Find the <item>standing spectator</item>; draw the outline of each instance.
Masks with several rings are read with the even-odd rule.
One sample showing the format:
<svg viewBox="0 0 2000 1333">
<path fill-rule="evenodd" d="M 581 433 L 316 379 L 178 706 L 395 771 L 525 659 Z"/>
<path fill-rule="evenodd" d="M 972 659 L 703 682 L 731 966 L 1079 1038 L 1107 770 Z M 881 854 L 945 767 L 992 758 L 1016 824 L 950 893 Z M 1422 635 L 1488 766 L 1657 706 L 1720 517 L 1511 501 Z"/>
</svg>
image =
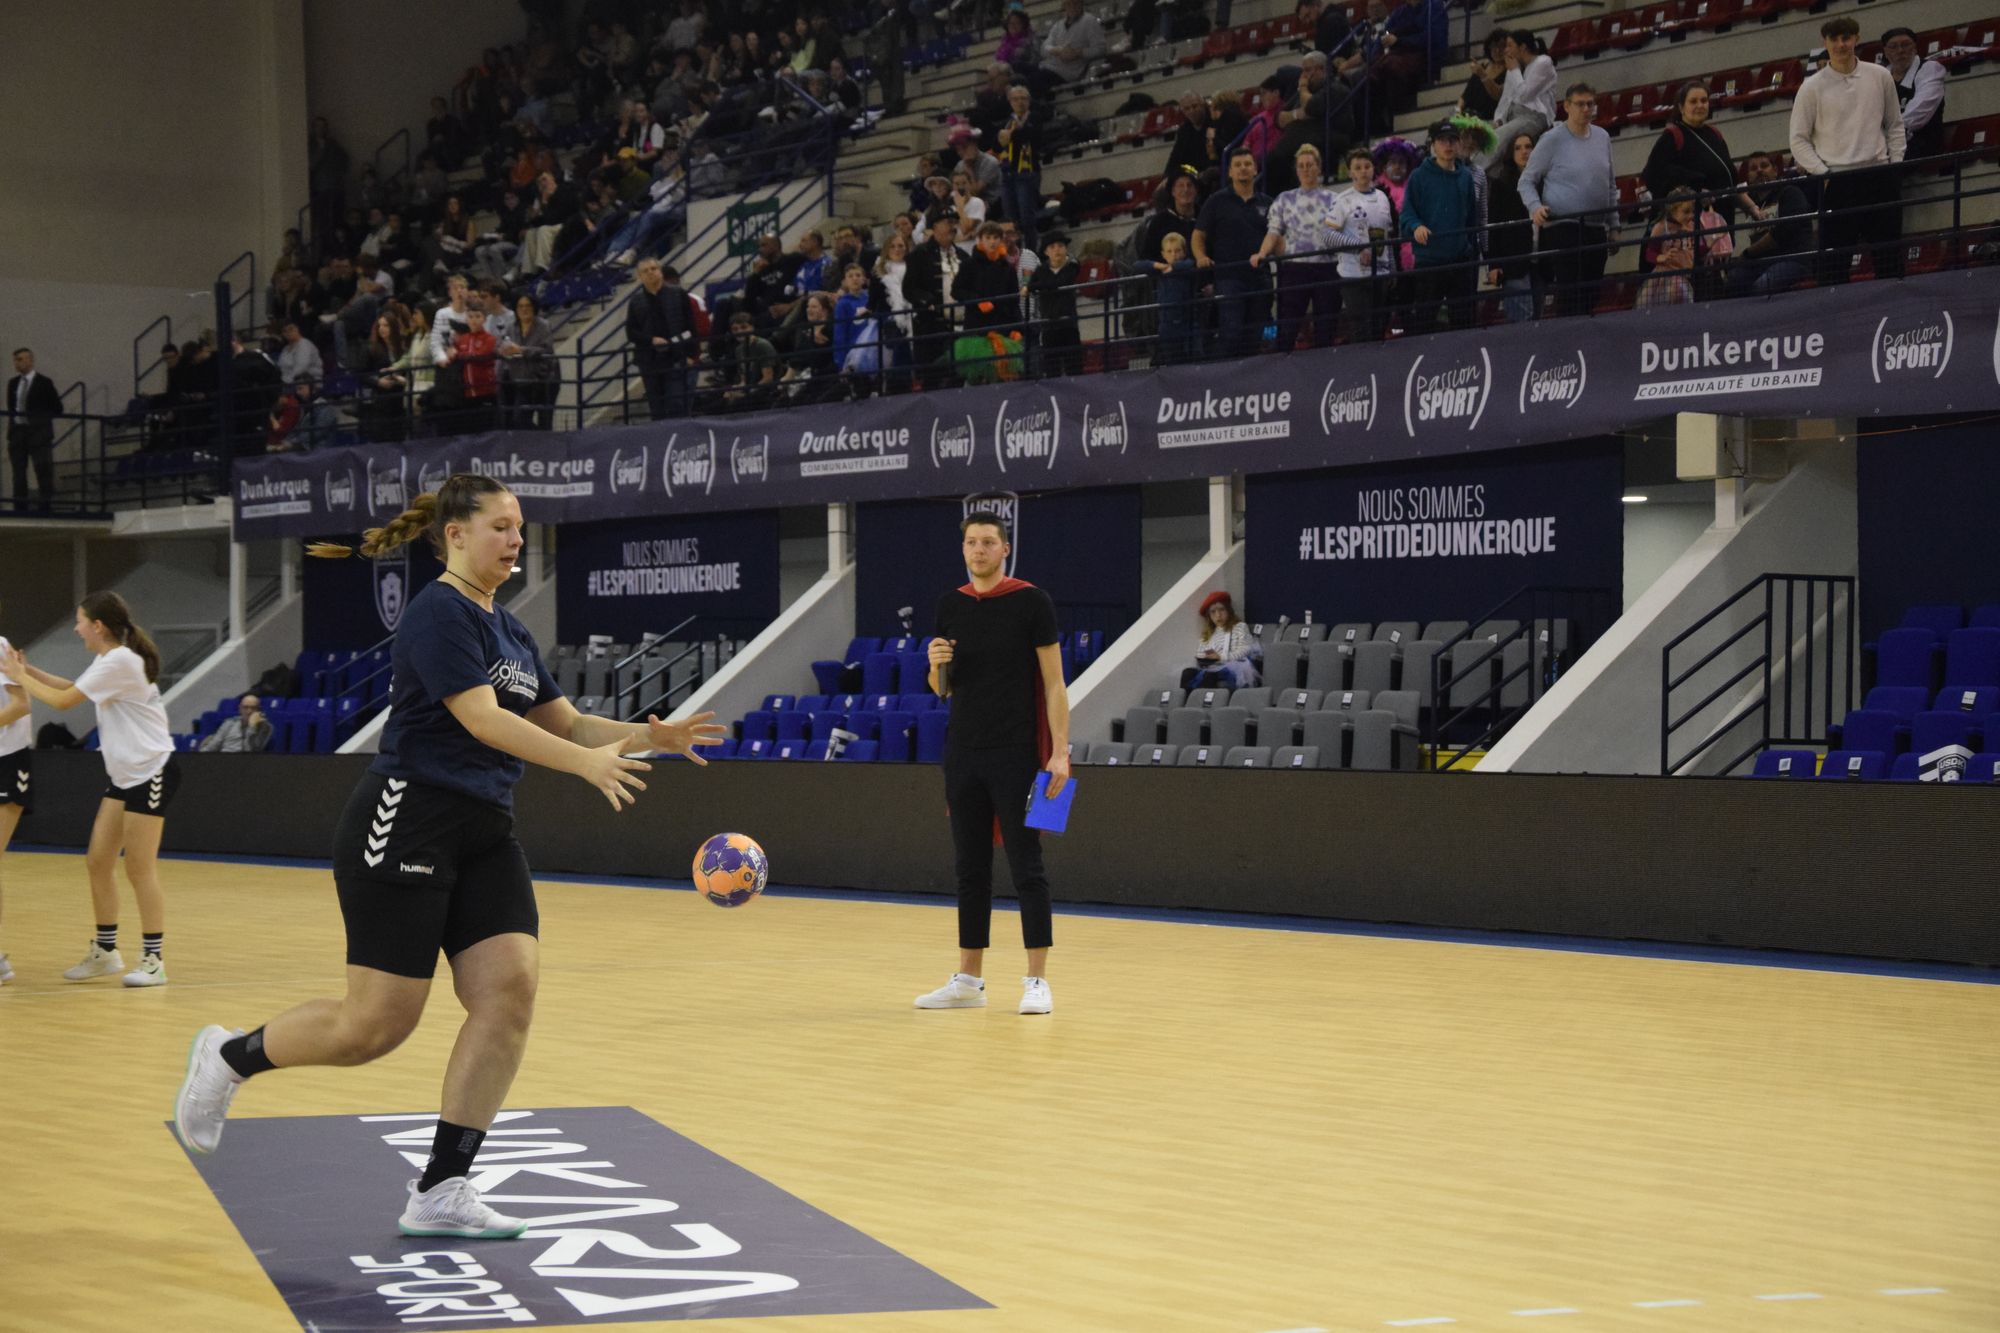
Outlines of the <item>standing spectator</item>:
<svg viewBox="0 0 2000 1333">
<path fill-rule="evenodd" d="M 1414 243 L 1413 332 L 1428 332 L 1440 327 L 1459 329 L 1470 325 L 1478 276 L 1473 263 L 1478 257 L 1477 206 L 1471 167 L 1457 163 L 1459 128 L 1447 119 L 1431 127 L 1430 156 L 1409 178 L 1401 212 L 1401 229 Z M 1442 325 L 1437 320 L 1440 303 L 1445 307 Z"/>
<path fill-rule="evenodd" d="M 1525 321 L 1535 313 L 1531 271 L 1535 238 L 1527 207 L 1520 193 L 1520 180 L 1533 152 L 1535 137 L 1524 131 L 1514 137 L 1487 172 L 1489 208 L 1486 253 L 1490 265 L 1488 279 L 1501 291 L 1501 308 L 1508 323 Z"/>
<path fill-rule="evenodd" d="M 1946 72 L 1941 64 L 1918 55 L 1915 34 L 1908 27 L 1893 27 L 1883 34 L 1883 60 L 1895 81 L 1905 134 L 1905 160 L 1913 161 L 1942 154 L 1945 143 L 1944 111 Z"/>
<path fill-rule="evenodd" d="M 1506 33 L 1500 52 L 1505 70 L 1502 90 L 1492 114 L 1495 129 L 1496 147 L 1512 143 L 1515 134 L 1526 133 L 1537 140 L 1552 127 L 1557 117 L 1556 104 L 1557 71 L 1541 40 L 1524 28 Z"/>
<path fill-rule="evenodd" d="M 628 305 L 626 329 L 644 384 L 653 421 L 684 417 L 689 410 L 690 386 L 688 364 L 699 351 L 694 312 L 691 301 L 679 285 L 678 274 L 664 268 L 658 259 L 642 259 L 636 269 L 641 289 L 633 294 Z"/>
<path fill-rule="evenodd" d="M 1396 212 L 1386 191 L 1376 186 L 1374 161 L 1366 147 L 1355 147 L 1347 156 L 1349 187 L 1336 195 L 1325 223 L 1329 238 L 1323 243 L 1340 246 L 1337 263 L 1342 282 L 1340 293 L 1341 337 L 1348 343 L 1378 340 L 1382 335 L 1386 304 L 1385 293 L 1397 267 Z"/>
<path fill-rule="evenodd" d="M 1243 109 L 1240 94 L 1233 90 L 1223 90 L 1212 95 L 1209 99 L 1210 127 L 1208 131 L 1212 157 L 1220 155 L 1236 144 L 1248 126 L 1248 119 Z"/>
<path fill-rule="evenodd" d="M 1292 162 L 1298 151 L 1311 146 L 1321 157 L 1322 164 L 1331 150 L 1327 125 L 1329 88 L 1327 58 L 1316 50 L 1304 58 L 1294 106 L 1278 114 L 1279 138 L 1266 159 L 1266 189 L 1289 191 L 1301 180 Z"/>
<path fill-rule="evenodd" d="M 1196 300 L 1198 289 L 1198 269 L 1189 254 L 1187 240 L 1179 232 L 1169 232 L 1162 239 L 1159 257 L 1151 265 L 1156 272 L 1158 340 L 1152 363 L 1157 366 L 1185 363 L 1194 359 Z"/>
<path fill-rule="evenodd" d="M 999 158 L 1002 169 L 1002 202 L 1004 215 L 1018 225 L 1025 246 L 1032 250 L 1038 246 L 1037 218 L 1041 208 L 1041 159 L 1043 136 L 1042 116 L 1033 108 L 1029 88 L 1016 84 L 1008 90 L 1010 117 L 998 132 Z"/>
<path fill-rule="evenodd" d="M 53 500 L 53 453 L 55 418 L 64 410 L 59 390 L 48 376 L 36 371 L 33 350 L 22 346 L 13 352 L 14 375 L 7 385 L 7 410 L 9 421 L 9 449 L 13 480 L 12 498 L 17 511 L 26 507 L 28 495 L 28 475 L 31 462 L 40 496 L 40 508 L 47 511 Z"/>
<path fill-rule="evenodd" d="M 906 23 L 911 22 L 907 8 L 908 0 L 879 0 L 879 7 L 865 34 L 865 46 L 871 68 L 880 83 L 885 117 L 900 116 L 906 108 L 903 60 Z"/>
<path fill-rule="evenodd" d="M 969 167 L 962 163 L 954 169 L 952 178 L 953 190 L 952 209 L 959 221 L 958 243 L 960 250 L 970 253 L 975 247 L 978 234 L 988 217 L 988 204 L 982 185 Z"/>
<path fill-rule="evenodd" d="M 1102 27 L 1096 16 L 1085 12 L 1082 0 L 1063 0 L 1062 15 L 1050 25 L 1042 41 L 1041 66 L 1061 84 L 1072 84 L 1083 78 L 1090 65 L 1106 53 L 1106 41 Z"/>
<path fill-rule="evenodd" d="M 295 383 L 303 377 L 319 384 L 325 377 L 322 357 L 316 345 L 304 337 L 298 323 L 288 321 L 282 328 L 283 347 L 278 358 L 277 365 L 281 379 L 287 383 Z"/>
<path fill-rule="evenodd" d="M 270 414 L 282 392 L 283 381 L 276 366 L 260 347 L 248 345 L 239 334 L 231 334 L 233 399 L 226 407 L 231 428 L 232 452 L 253 452 L 262 448 Z M 16 495 L 18 500 L 22 492 L 17 480 Z"/>
<path fill-rule="evenodd" d="M 1413 142 L 1392 136 L 1376 142 L 1372 152 L 1377 187 L 1386 194 L 1397 217 L 1399 226 L 1409 178 L 1425 156 Z M 1394 268 L 1399 272 L 1408 273 L 1414 268 L 1414 248 L 1405 241 L 1396 251 Z"/>
<path fill-rule="evenodd" d="M 1004 230 L 998 223 L 988 222 L 980 228 L 976 247 L 960 267 L 953 285 L 951 299 L 962 308 L 962 326 L 967 332 L 983 330 L 1017 331 L 1020 326 L 1019 282 L 1013 265 L 1007 257 Z"/>
<path fill-rule="evenodd" d="M 1138 247 L 1138 257 L 1143 261 L 1152 262 L 1162 258 L 1162 243 L 1167 234 L 1179 234 L 1191 254 L 1192 237 L 1197 222 L 1200 200 L 1200 185 L 1195 175 L 1185 172 L 1173 178 L 1161 193 L 1160 204 L 1144 224 Z"/>
<path fill-rule="evenodd" d="M 872 305 L 868 272 L 858 264 L 849 264 L 842 271 L 841 287 L 835 295 L 833 338 L 834 363 L 838 371 L 849 377 L 849 390 L 857 396 L 865 396 L 872 386 L 871 380 L 882 369 L 881 346 L 881 324 Z"/>
<path fill-rule="evenodd" d="M 422 309 L 410 309 L 402 312 L 405 317 L 403 353 L 388 368 L 390 376 L 403 382 L 401 387 L 383 386 L 406 395 L 409 415 L 413 418 L 417 410 L 428 401 L 435 387 L 436 375 L 430 335 L 432 328 L 431 320 Z"/>
<path fill-rule="evenodd" d="M 499 389 L 497 339 L 486 328 L 486 311 L 481 306 L 469 306 L 466 312 L 467 331 L 455 337 L 452 349 L 452 361 L 460 367 L 463 380 L 462 402 L 456 427 L 457 433 L 468 434 L 493 430 L 498 420 Z"/>
<path fill-rule="evenodd" d="M 390 309 L 385 309 L 375 320 L 363 350 L 360 371 L 361 396 L 357 408 L 357 415 L 364 443 L 399 443 L 405 436 L 407 412 L 405 401 L 410 379 L 398 371 L 398 363 L 407 353 L 409 337 Z"/>
<path fill-rule="evenodd" d="M 550 326 L 542 319 L 539 303 L 533 295 L 524 292 L 515 300 L 514 325 L 498 348 L 509 413 L 508 424 L 513 428 L 547 431 L 552 428 L 553 409 L 561 375 Z"/>
<path fill-rule="evenodd" d="M 1533 224 L 1540 229 L 1539 249 L 1548 257 L 1548 275 L 1555 285 L 1555 312 L 1564 316 L 1590 312 L 1611 250 L 1617 244 L 1610 229 L 1616 222 L 1618 193 L 1608 132 L 1593 124 L 1597 93 L 1588 83 L 1575 83 L 1565 91 L 1565 122 L 1538 140 L 1521 179 L 1520 192 Z"/>
<path fill-rule="evenodd" d="M 1760 220 L 1768 225 L 1752 229 L 1750 243 L 1738 253 L 1729 279 L 1732 295 L 1770 295 L 1793 289 L 1812 275 L 1808 256 L 1812 248 L 1813 207 L 1804 190 L 1794 181 L 1781 178 L 1773 155 L 1760 152 L 1751 154 L 1744 164 L 1747 192 Z"/>
<path fill-rule="evenodd" d="M 670 51 L 691 50 L 703 36 L 707 27 L 707 19 L 701 8 L 699 0 L 680 0 L 678 16 L 666 25 L 663 41 L 665 48 Z"/>
<path fill-rule="evenodd" d="M 908 392 L 911 359 L 912 307 L 906 289 L 912 245 L 910 237 L 900 230 L 887 238 L 873 268 L 875 286 L 878 290 L 885 364 L 892 366 L 896 373 L 888 381 L 889 392 Z M 908 215 L 899 215 L 899 222 Z"/>
<path fill-rule="evenodd" d="M 1891 167 L 1905 159 L 1906 135 L 1895 75 L 1880 65 L 1860 63 L 1856 51 L 1859 28 L 1854 18 L 1840 14 L 1821 25 L 1828 61 L 1801 85 L 1790 113 L 1790 144 L 1794 163 L 1821 182 L 1823 209 L 1821 283 L 1845 283 L 1850 272 L 1848 249 L 1858 244 L 1872 244 L 1876 277 L 1901 277 L 1903 266 L 1899 242 L 1902 230 L 1899 181 Z"/>
<path fill-rule="evenodd" d="M 1638 292 L 1636 304 L 1641 307 L 1693 303 L 1707 276 L 1717 272 L 1731 250 L 1729 236 L 1718 213 L 1703 209 L 1695 191 L 1684 186 L 1676 188 L 1664 202 L 1663 216 L 1649 229 L 1647 246 L 1652 274 Z"/>
<path fill-rule="evenodd" d="M 1024 9 L 1014 8 L 1009 10 L 1003 21 L 1003 31 L 995 53 L 995 60 L 1009 67 L 1017 77 L 1025 77 L 1039 65 L 1039 45 L 1032 28 L 1032 22 Z"/>
<path fill-rule="evenodd" d="M 1163 173 L 1170 180 L 1176 180 L 1184 173 L 1198 177 L 1216 162 L 1216 153 L 1228 143 L 1215 144 L 1208 103 L 1196 93 L 1186 93 L 1179 98 L 1179 106 L 1182 117 Z"/>
<path fill-rule="evenodd" d="M 1230 153 L 1228 186 L 1212 195 L 1203 205 L 1191 240 L 1196 267 L 1214 270 L 1218 331 L 1218 352 L 1223 356 L 1243 356 L 1254 350 L 1264 325 L 1269 291 L 1265 276 L 1251 261 L 1264 240 L 1271 201 L 1256 189 L 1257 164 L 1253 153 L 1240 147 Z"/>
<path fill-rule="evenodd" d="M 272 724 L 262 711 L 260 699 L 252 693 L 239 698 L 237 714 L 221 723 L 217 730 L 201 742 L 199 750 L 210 753 L 261 753 L 269 746 L 273 731 Z"/>
<path fill-rule="evenodd" d="M 1299 31 L 1311 33 L 1312 49 L 1330 58 L 1343 54 L 1352 36 L 1352 26 L 1347 14 L 1345 4 L 1323 4 L 1321 0 L 1298 0 L 1295 10 L 1295 17 L 1299 24 Z"/>
<path fill-rule="evenodd" d="M 938 387 L 950 379 L 951 350 L 956 328 L 950 298 L 963 258 L 956 244 L 958 221 L 951 211 L 938 211 L 931 215 L 929 237 L 913 249 L 903 287 L 914 312 L 915 361 L 924 371 L 926 388 Z"/>
<path fill-rule="evenodd" d="M 1037 324 L 1041 376 L 1072 376 L 1081 373 L 1082 364 L 1076 290 L 1078 268 L 1070 259 L 1067 236 L 1053 232 L 1044 238 L 1045 261 L 1029 278 L 1027 286 L 1033 300 Z"/>
<path fill-rule="evenodd" d="M 1727 220 L 1734 219 L 1738 204 L 1735 169 L 1726 140 L 1710 121 L 1711 95 L 1707 85 L 1698 79 L 1682 86 L 1677 101 L 1677 120 L 1667 126 L 1653 146 L 1643 171 L 1644 184 L 1654 200 L 1663 201 L 1677 189 L 1689 189 L 1701 198 L 1702 207 L 1712 207 Z"/>
<path fill-rule="evenodd" d="M 1328 227 L 1336 202 L 1335 192 L 1322 185 L 1320 150 L 1307 143 L 1293 159 L 1300 185 L 1276 197 L 1269 210 L 1266 235 L 1252 262 L 1256 264 L 1275 255 L 1283 258 L 1277 266 L 1277 351 L 1293 351 L 1302 327 L 1307 330 L 1310 347 L 1332 346 L 1340 291 L 1337 256 L 1327 252 L 1332 246 Z"/>
<path fill-rule="evenodd" d="M 465 317 L 470 305 L 470 282 L 463 274 L 451 274 L 446 281 L 447 302 L 436 310 L 428 337 L 432 362 L 436 365 L 448 364 L 450 360 L 450 349 L 456 335 L 470 327 Z"/>
</svg>

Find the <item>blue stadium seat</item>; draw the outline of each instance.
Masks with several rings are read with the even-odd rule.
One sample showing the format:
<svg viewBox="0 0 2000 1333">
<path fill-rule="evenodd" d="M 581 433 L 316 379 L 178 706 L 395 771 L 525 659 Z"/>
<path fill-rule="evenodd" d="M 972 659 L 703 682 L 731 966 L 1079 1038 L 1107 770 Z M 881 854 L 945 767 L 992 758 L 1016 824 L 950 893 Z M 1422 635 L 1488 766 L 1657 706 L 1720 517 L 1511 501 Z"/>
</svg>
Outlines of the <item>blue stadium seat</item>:
<svg viewBox="0 0 2000 1333">
<path fill-rule="evenodd" d="M 828 706 L 827 695 L 804 695 L 799 697 L 795 705 L 797 710 L 809 713 L 825 710 Z"/>
<path fill-rule="evenodd" d="M 1909 749 L 1921 757 L 1942 747 L 1956 745 L 1970 750 L 1974 748 L 1978 719 L 1973 716 L 1952 711 L 1932 711 L 1919 714 L 1912 720 Z"/>
<path fill-rule="evenodd" d="M 1898 628 L 1922 628 L 1931 630 L 1939 640 L 1943 639 L 1966 624 L 1963 608 L 1956 604 L 1919 604 L 1907 608 L 1899 624 Z"/>
<path fill-rule="evenodd" d="M 1843 723 L 1830 729 L 1830 741 L 1836 750 L 1877 751 L 1889 755 L 1899 754 L 1909 733 L 1902 719 L 1889 710 L 1859 709 L 1850 712 Z"/>
<path fill-rule="evenodd" d="M 1877 647 L 1877 685 L 1921 687 L 1927 691 L 1937 688 L 1938 642 L 1927 628 L 1901 628 L 1883 633 Z"/>
<path fill-rule="evenodd" d="M 766 697 L 761 707 L 762 711 L 774 713 L 791 709 L 796 706 L 797 696 L 778 694 Z"/>
<path fill-rule="evenodd" d="M 1945 670 L 1943 683 L 1946 688 L 2000 684 L 2000 628 L 1982 628 L 1957 629 L 1946 640 Z"/>
<path fill-rule="evenodd" d="M 1892 762 L 1889 775 L 1890 780 L 1901 782 L 1915 782 L 1919 780 L 1921 758 L 1914 754 L 1905 753 L 1897 756 Z"/>
<path fill-rule="evenodd" d="M 1829 752 L 1822 763 L 1817 777 L 1822 780 L 1881 780 L 1886 776 L 1887 757 L 1880 751 L 1845 750 Z"/>
<path fill-rule="evenodd" d="M 825 762 L 828 758 L 829 742 L 825 740 L 814 740 L 807 743 L 802 758 L 807 761 L 816 762 Z"/>
<path fill-rule="evenodd" d="M 918 763 L 942 763 L 949 717 L 949 710 L 937 709 L 917 715 L 915 757 Z"/>
<path fill-rule="evenodd" d="M 1752 776 L 1756 778 L 1813 778 L 1816 774 L 1815 766 L 1817 755 L 1812 750 L 1765 750 L 1757 756 Z"/>
<path fill-rule="evenodd" d="M 898 696 L 891 694 L 881 694 L 869 696 L 857 696 L 864 700 L 860 706 L 862 710 L 878 713 L 885 713 L 896 709 Z"/>
<path fill-rule="evenodd" d="M 761 740 L 769 740 L 775 738 L 775 713 L 767 710 L 754 710 L 745 714 L 738 725 L 739 734 L 742 741 Z"/>
<path fill-rule="evenodd" d="M 885 761 L 908 762 L 911 758 L 917 715 L 901 711 L 885 711 L 879 715 L 880 728 L 878 734 L 878 758 Z"/>
<path fill-rule="evenodd" d="M 1931 708 L 1937 711 L 1954 711 L 1974 714 L 1982 717 L 2000 709 L 2000 686 L 1956 686 L 1948 685 L 1939 691 Z"/>
<path fill-rule="evenodd" d="M 775 741 L 764 738 L 745 738 L 738 747 L 734 757 L 741 759 L 763 759 L 775 745 Z"/>
<path fill-rule="evenodd" d="M 921 650 L 925 641 L 921 636 L 908 635 L 882 639 L 880 651 L 898 655 Z"/>
<path fill-rule="evenodd" d="M 830 709 L 850 713 L 867 709 L 866 696 L 851 693 L 828 696 L 827 707 Z"/>
<path fill-rule="evenodd" d="M 863 660 L 862 683 L 861 693 L 872 695 L 898 692 L 897 676 L 898 654 L 878 652 L 867 655 Z"/>
<path fill-rule="evenodd" d="M 791 709 L 775 714 L 774 739 L 780 742 L 793 741 L 803 741 L 807 739 L 811 715 L 800 709 Z"/>
<path fill-rule="evenodd" d="M 864 739 L 850 742 L 838 757 L 839 762 L 876 762 L 878 747 L 877 742 Z"/>
<path fill-rule="evenodd" d="M 1974 756 L 1968 762 L 1964 780 L 1969 783 L 1990 784 L 2000 780 L 2000 753 L 1982 753 Z"/>
<path fill-rule="evenodd" d="M 1969 621 L 1970 627 L 2000 627 L 2000 604 L 1983 604 L 1975 609 Z"/>
<path fill-rule="evenodd" d="M 779 740 L 772 743 L 762 756 L 766 760 L 792 760 L 802 758 L 808 744 L 802 740 Z"/>
<path fill-rule="evenodd" d="M 699 752 L 704 759 L 715 760 L 724 760 L 733 759 L 737 753 L 739 742 L 733 738 L 726 738 L 718 744 L 713 746 L 700 747 Z"/>
<path fill-rule="evenodd" d="M 819 742 L 828 740 L 832 731 L 838 729 L 845 729 L 848 719 L 845 713 L 828 710 L 809 713 L 806 733 L 809 740 Z"/>
<path fill-rule="evenodd" d="M 904 692 L 926 689 L 929 667 L 927 653 L 923 651 L 913 651 L 899 654 L 898 688 Z M 863 692 L 872 693 L 877 691 L 870 690 Z"/>
<path fill-rule="evenodd" d="M 1862 707 L 1871 710 L 1886 710 L 1894 713 L 1905 725 L 1918 713 L 1933 707 L 1931 691 L 1919 686 L 1891 686 L 1879 685 L 1870 689 L 1864 699 Z"/>
<path fill-rule="evenodd" d="M 939 707 L 942 701 L 927 690 L 918 692 L 904 693 L 898 697 L 897 710 L 917 714 L 931 711 Z"/>
</svg>

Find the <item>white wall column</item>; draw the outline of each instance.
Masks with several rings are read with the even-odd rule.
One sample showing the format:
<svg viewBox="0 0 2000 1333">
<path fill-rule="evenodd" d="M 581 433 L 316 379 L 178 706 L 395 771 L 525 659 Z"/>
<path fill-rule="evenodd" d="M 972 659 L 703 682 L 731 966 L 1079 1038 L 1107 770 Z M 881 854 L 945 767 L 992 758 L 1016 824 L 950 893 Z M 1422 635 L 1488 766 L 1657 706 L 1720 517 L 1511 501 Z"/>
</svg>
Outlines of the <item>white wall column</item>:
<svg viewBox="0 0 2000 1333">
<path fill-rule="evenodd" d="M 248 548 L 245 543 L 231 541 L 229 545 L 229 638 L 240 639 L 247 633 L 247 582 Z"/>
<path fill-rule="evenodd" d="M 826 530 L 827 534 L 827 574 L 839 574 L 853 559 L 852 539 L 854 519 L 854 506 L 847 503 L 832 503 L 827 506 Z"/>
</svg>

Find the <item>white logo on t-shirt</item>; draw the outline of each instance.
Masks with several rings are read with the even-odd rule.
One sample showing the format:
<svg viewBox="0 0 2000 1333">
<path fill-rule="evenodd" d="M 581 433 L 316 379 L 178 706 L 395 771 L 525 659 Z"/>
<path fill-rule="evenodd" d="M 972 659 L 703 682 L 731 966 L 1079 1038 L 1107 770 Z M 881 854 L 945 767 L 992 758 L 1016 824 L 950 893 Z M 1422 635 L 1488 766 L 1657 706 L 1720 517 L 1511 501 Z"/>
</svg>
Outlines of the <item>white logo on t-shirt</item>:
<svg viewBox="0 0 2000 1333">
<path fill-rule="evenodd" d="M 489 670 L 489 676 L 496 691 L 511 691 L 532 701 L 539 693 L 539 678 L 531 666 L 509 659 L 500 659 L 492 664 Z"/>
</svg>

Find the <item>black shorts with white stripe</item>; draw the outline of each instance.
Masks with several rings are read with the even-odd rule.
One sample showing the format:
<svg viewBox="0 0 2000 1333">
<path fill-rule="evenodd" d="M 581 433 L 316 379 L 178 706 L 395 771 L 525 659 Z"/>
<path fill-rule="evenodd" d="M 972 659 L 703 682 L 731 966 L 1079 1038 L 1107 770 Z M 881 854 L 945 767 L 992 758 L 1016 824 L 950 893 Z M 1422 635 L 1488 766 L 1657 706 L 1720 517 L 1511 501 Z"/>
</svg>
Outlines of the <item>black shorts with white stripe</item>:
<svg viewBox="0 0 2000 1333">
<path fill-rule="evenodd" d="M 163 816 L 173 799 L 181 780 L 181 771 L 176 760 L 170 757 L 164 767 L 150 779 L 126 788 L 110 785 L 105 792 L 105 798 L 124 803 L 128 813 L 153 816 Z"/>
<path fill-rule="evenodd" d="M 12 804 L 21 807 L 23 814 L 32 812 L 31 786 L 32 772 L 32 749 L 23 749 L 0 756 L 0 804 Z"/>
</svg>

